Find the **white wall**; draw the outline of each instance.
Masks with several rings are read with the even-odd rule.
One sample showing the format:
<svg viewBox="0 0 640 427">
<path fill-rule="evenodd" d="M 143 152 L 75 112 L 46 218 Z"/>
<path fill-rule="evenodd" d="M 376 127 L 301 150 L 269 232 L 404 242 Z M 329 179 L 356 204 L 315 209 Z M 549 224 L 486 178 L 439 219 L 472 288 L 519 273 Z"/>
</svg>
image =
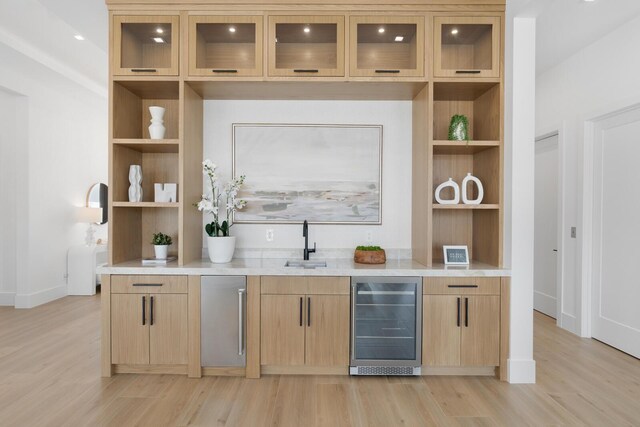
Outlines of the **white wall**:
<svg viewBox="0 0 640 427">
<path fill-rule="evenodd" d="M 16 285 L 18 279 L 17 256 L 18 233 L 17 224 L 19 206 L 18 195 L 26 189 L 26 183 L 18 179 L 16 165 L 21 161 L 26 161 L 26 119 L 26 98 L 19 96 L 0 87 L 0 151 L 0 290 L 0 305 L 14 305 Z"/>
<path fill-rule="evenodd" d="M 583 277 L 582 268 L 589 268 L 589 263 L 582 261 L 591 255 L 582 253 L 584 231 L 582 227 L 583 177 L 583 158 L 584 128 L 585 120 L 594 115 L 601 115 L 638 102 L 640 98 L 640 80 L 637 73 L 640 68 L 640 56 L 637 52 L 637 47 L 640 43 L 640 18 L 636 18 L 537 77 L 536 88 L 536 133 L 541 134 L 554 130 L 561 131 L 560 144 L 562 163 L 561 171 L 564 188 L 563 198 L 565 210 L 561 225 L 563 250 L 563 303 L 560 326 L 583 336 L 587 335 L 587 324 L 582 317 L 587 311 L 588 297 L 582 290 Z M 578 226 L 577 239 L 570 239 L 570 226 Z"/>
<path fill-rule="evenodd" d="M 218 165 L 225 181 L 231 175 L 232 159 L 232 123 L 308 123 L 331 124 L 383 124 L 383 141 L 382 226 L 360 225 L 311 225 L 310 230 L 310 242 L 316 241 L 319 249 L 347 249 L 351 252 L 357 244 L 365 244 L 367 232 L 371 232 L 373 243 L 389 249 L 404 249 L 398 252 L 408 255 L 411 247 L 411 133 L 411 101 L 206 101 L 204 111 L 204 155 Z M 303 247 L 302 229 L 300 225 L 262 225 L 236 224 L 232 233 L 238 237 L 238 247 L 241 254 L 243 248 L 274 249 L 299 249 Z M 265 235 L 267 228 L 274 229 L 274 242 L 266 242 Z M 252 180 L 249 171 L 246 180 Z"/>
<path fill-rule="evenodd" d="M 0 56 L 2 63 L 0 70 L 0 86 L 24 96 L 27 128 L 21 130 L 25 138 L 9 141 L 27 152 L 7 171 L 18 179 L 17 198 L 24 198 L 24 203 L 17 203 L 22 210 L 17 213 L 17 274 L 15 307 L 31 307 L 66 295 L 66 254 L 70 245 L 82 244 L 86 225 L 76 224 L 74 207 L 84 205 L 87 191 L 94 182 L 107 181 L 107 100 L 1 43 Z M 106 238 L 106 227 L 100 227 L 98 237 Z"/>
</svg>

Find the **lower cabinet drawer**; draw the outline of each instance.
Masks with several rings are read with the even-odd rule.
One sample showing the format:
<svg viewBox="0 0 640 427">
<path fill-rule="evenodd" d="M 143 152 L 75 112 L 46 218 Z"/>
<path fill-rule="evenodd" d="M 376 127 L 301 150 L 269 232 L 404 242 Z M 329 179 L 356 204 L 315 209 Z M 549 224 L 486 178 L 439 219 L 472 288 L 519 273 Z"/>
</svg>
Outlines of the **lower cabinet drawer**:
<svg viewBox="0 0 640 427">
<path fill-rule="evenodd" d="M 261 276 L 261 294 L 300 295 L 350 295 L 350 277 L 323 276 Z"/>
<path fill-rule="evenodd" d="M 451 277 L 447 278 L 439 277 L 426 277 L 423 283 L 424 288 L 423 291 L 424 294 L 438 295 L 500 295 L 501 281 L 501 277 Z"/>
<path fill-rule="evenodd" d="M 140 275 L 111 275 L 111 293 L 116 294 L 145 294 L 149 293 L 160 294 L 164 293 L 171 294 L 186 294 L 188 290 L 188 276 Z"/>
</svg>

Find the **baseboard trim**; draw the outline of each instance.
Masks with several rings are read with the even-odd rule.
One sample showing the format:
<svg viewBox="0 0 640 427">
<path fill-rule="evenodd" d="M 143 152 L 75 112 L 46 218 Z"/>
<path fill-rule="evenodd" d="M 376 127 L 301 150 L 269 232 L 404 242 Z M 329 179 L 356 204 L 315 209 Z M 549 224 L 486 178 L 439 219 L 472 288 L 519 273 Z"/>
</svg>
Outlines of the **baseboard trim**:
<svg viewBox="0 0 640 427">
<path fill-rule="evenodd" d="M 15 306 L 15 302 L 16 296 L 15 292 L 0 292 L 0 306 L 11 306 L 11 307 Z"/>
<path fill-rule="evenodd" d="M 560 323 L 558 326 L 574 334 L 579 335 L 579 331 L 577 329 L 577 320 L 575 316 L 565 313 L 561 313 L 560 319 Z"/>
<path fill-rule="evenodd" d="M 67 285 L 61 285 L 59 286 L 53 287 L 29 294 L 15 294 L 15 308 L 32 308 L 67 296 Z"/>
<path fill-rule="evenodd" d="M 422 375 L 425 376 L 492 376 L 496 377 L 496 367 L 492 366 L 486 367 L 470 367 L 448 366 L 422 366 Z"/>
<path fill-rule="evenodd" d="M 507 379 L 509 383 L 516 384 L 534 384 L 536 381 L 536 362 L 532 359 L 508 359 L 507 368 Z"/>
<path fill-rule="evenodd" d="M 283 366 L 261 365 L 261 374 L 266 375 L 349 375 L 349 366 L 331 367 L 299 366 Z"/>
<path fill-rule="evenodd" d="M 534 291 L 534 309 L 539 311 L 551 317 L 556 317 L 557 305 L 557 299 L 547 294 L 540 292 Z"/>
</svg>

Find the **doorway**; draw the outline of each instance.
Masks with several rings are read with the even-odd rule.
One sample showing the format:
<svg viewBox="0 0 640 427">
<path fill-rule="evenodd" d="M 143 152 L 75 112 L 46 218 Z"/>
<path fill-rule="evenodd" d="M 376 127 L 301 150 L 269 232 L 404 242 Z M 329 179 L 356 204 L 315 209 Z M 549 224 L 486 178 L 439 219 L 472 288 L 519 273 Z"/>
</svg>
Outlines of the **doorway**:
<svg viewBox="0 0 640 427">
<path fill-rule="evenodd" d="M 637 217 L 640 210 L 640 175 L 637 168 L 637 161 L 640 156 L 640 145 L 637 140 L 640 133 L 640 105 L 603 117 L 593 123 L 593 168 L 592 181 L 585 183 L 593 188 L 592 221 L 592 252 L 591 336 L 640 359 L 640 318 L 638 308 L 640 289 L 637 270 L 640 236 L 640 222 Z"/>
<path fill-rule="evenodd" d="M 554 132 L 536 139 L 535 148 L 534 236 L 534 309 L 554 318 L 557 318 L 558 296 L 558 249 L 559 175 L 559 142 L 558 133 Z"/>
</svg>

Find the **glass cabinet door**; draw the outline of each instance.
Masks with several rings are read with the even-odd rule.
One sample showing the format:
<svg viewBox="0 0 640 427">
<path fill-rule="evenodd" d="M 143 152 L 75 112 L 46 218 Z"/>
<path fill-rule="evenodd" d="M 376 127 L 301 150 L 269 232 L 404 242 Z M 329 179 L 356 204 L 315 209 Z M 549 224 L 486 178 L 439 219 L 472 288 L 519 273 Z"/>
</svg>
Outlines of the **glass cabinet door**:
<svg viewBox="0 0 640 427">
<path fill-rule="evenodd" d="M 373 17 L 350 17 L 350 76 L 357 76 L 397 77 L 402 76 L 420 77 L 424 76 L 424 17 L 390 17 L 377 16 Z"/>
<path fill-rule="evenodd" d="M 358 282 L 355 286 L 352 296 L 353 300 L 354 322 L 353 328 L 354 352 L 354 360 L 416 361 L 419 357 L 418 351 L 419 339 L 416 327 L 421 317 L 420 304 L 421 300 L 419 287 L 418 283 L 366 283 Z"/>
<path fill-rule="evenodd" d="M 439 77 L 500 77 L 500 17 L 435 17 L 434 50 L 434 76 Z"/>
<path fill-rule="evenodd" d="M 325 76 L 344 76 L 344 16 L 270 16 L 269 21 L 269 76 L 300 76 L 304 77 Z"/>
<path fill-rule="evenodd" d="M 191 16 L 189 20 L 189 74 L 197 76 L 262 76 L 262 16 Z"/>
<path fill-rule="evenodd" d="M 178 75 L 179 16 L 125 16 L 115 15 L 113 19 L 113 32 L 114 36 L 113 51 L 113 75 Z"/>
</svg>

